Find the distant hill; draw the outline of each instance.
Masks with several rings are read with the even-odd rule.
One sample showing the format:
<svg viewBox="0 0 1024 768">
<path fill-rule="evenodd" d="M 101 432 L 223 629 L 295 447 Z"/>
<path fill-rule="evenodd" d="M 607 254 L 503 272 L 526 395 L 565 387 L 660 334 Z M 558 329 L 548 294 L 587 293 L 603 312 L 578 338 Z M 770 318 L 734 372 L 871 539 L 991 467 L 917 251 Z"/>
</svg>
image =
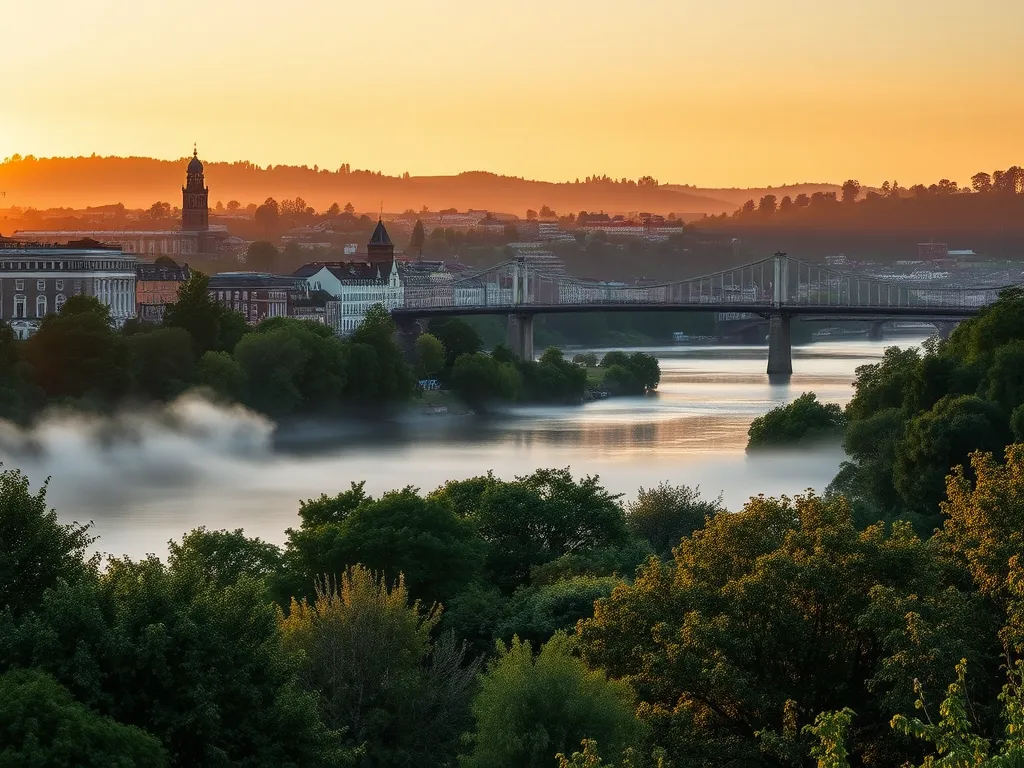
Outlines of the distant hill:
<svg viewBox="0 0 1024 768">
<path fill-rule="evenodd" d="M 466 172 L 456 176 L 392 177 L 370 172 L 287 166 L 262 167 L 246 162 L 206 162 L 205 169 L 211 207 L 217 202 L 261 203 L 270 196 L 279 200 L 300 197 L 319 211 L 336 202 L 343 206 L 350 201 L 358 211 L 376 211 L 382 204 L 387 211 L 420 210 L 424 205 L 434 211 L 446 208 L 492 210 L 524 216 L 527 209 L 539 210 L 545 204 L 561 215 L 582 210 L 618 213 L 641 211 L 690 217 L 734 211 L 740 203 L 696 193 L 683 187 L 655 186 L 617 183 L 606 179 L 580 183 L 551 183 L 480 172 Z M 184 180 L 187 159 L 172 161 L 133 157 L 28 158 L 17 157 L 0 164 L 0 187 L 5 205 L 24 208 L 81 207 L 123 202 L 129 208 L 148 207 L 158 200 L 180 205 L 180 187 Z"/>
<path fill-rule="evenodd" d="M 736 208 L 741 207 L 748 199 L 758 202 L 760 198 L 768 194 L 774 194 L 780 199 L 787 195 L 795 199 L 800 193 L 810 196 L 816 192 L 835 192 L 838 196 L 841 192 L 841 185 L 826 183 L 799 183 L 773 187 L 751 188 L 705 188 L 686 185 L 664 185 L 667 189 L 728 202 Z"/>
</svg>

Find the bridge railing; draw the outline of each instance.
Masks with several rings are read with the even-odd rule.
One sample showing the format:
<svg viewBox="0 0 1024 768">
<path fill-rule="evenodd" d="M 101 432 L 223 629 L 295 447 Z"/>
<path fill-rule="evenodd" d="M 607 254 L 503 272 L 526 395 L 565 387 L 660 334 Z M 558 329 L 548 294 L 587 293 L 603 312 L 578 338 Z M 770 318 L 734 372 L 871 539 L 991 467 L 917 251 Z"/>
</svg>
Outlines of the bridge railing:
<svg viewBox="0 0 1024 768">
<path fill-rule="evenodd" d="M 408 284 L 405 289 L 405 309 L 493 308 L 500 311 L 530 305 L 582 305 L 599 307 L 606 305 L 647 305 L 720 308 L 739 307 L 781 310 L 790 307 L 853 308 L 911 308 L 976 309 L 996 300 L 1002 288 L 941 288 L 929 285 L 880 281 L 784 257 L 776 257 L 702 277 L 678 281 L 636 285 L 597 283 L 532 268 L 522 262 L 507 262 L 480 273 L 445 283 Z"/>
</svg>

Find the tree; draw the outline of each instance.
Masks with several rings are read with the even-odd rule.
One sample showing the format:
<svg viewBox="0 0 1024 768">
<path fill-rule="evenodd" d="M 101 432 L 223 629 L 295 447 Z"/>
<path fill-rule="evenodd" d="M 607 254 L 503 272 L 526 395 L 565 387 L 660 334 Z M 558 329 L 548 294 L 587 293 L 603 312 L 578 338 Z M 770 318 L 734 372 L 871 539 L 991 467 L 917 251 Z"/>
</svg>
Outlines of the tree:
<svg viewBox="0 0 1024 768">
<path fill-rule="evenodd" d="M 527 220 L 531 221 L 537 219 L 537 212 L 531 208 L 526 211 L 526 216 Z"/>
<path fill-rule="evenodd" d="M 295 382 L 295 374 L 308 362 L 308 355 L 299 340 L 283 329 L 268 332 L 247 334 L 237 345 L 234 356 L 247 382 L 245 401 L 257 409 L 275 416 L 287 415 L 300 407 L 303 401 L 302 393 Z"/>
<path fill-rule="evenodd" d="M 509 647 L 499 643 L 497 657 L 491 662 L 481 680 L 481 689 L 472 706 L 476 727 L 472 752 L 465 762 L 466 768 L 505 768 L 512 765 L 526 768 L 540 768 L 550 766 L 556 753 L 566 751 L 586 738 L 600 737 L 606 753 L 617 758 L 639 741 L 641 729 L 633 714 L 633 694 L 626 683 L 607 679 L 603 671 L 590 669 L 574 655 L 571 641 L 559 633 L 541 647 L 535 658 L 530 643 L 514 639 Z"/>
<path fill-rule="evenodd" d="M 194 355 L 199 358 L 209 350 L 232 351 L 246 328 L 244 320 L 238 313 L 228 311 L 209 296 L 208 288 L 209 280 L 203 273 L 192 270 L 187 281 L 178 288 L 177 301 L 166 308 L 164 316 L 164 326 L 172 328 L 181 328 L 188 332 L 192 340 Z"/>
<path fill-rule="evenodd" d="M 280 256 L 278 249 L 272 244 L 266 241 L 256 241 L 249 244 L 246 251 L 246 264 L 252 271 L 267 272 L 272 273 L 277 270 Z"/>
<path fill-rule="evenodd" d="M 265 579 L 277 573 L 282 563 L 282 552 L 277 546 L 264 542 L 258 538 L 247 538 L 241 529 L 212 531 L 200 526 L 183 536 L 180 543 L 173 540 L 168 542 L 168 566 L 178 572 L 190 571 L 202 579 L 221 588 L 226 588 L 237 583 L 244 578 Z"/>
<path fill-rule="evenodd" d="M 789 404 L 776 407 L 762 416 L 755 418 L 748 429 L 748 450 L 752 449 L 795 444 L 840 435 L 845 422 L 842 409 L 835 403 L 819 403 L 814 392 L 804 393 Z"/>
<path fill-rule="evenodd" d="M 0 765 L 30 768 L 48 768 L 52 766 L 80 766 L 84 768 L 160 768 L 169 764 L 168 756 L 157 739 L 140 729 L 98 714 L 75 700 L 68 690 L 44 673 L 33 670 L 12 670 L 0 676 Z"/>
<path fill-rule="evenodd" d="M 38 331 L 24 345 L 25 358 L 32 365 L 35 381 L 49 397 L 89 397 L 104 400 L 116 399 L 125 393 L 131 384 L 125 339 L 113 331 L 109 309 L 95 298 L 82 295 L 69 297 L 60 313 L 47 315 L 43 320 Z"/>
<path fill-rule="evenodd" d="M 62 582 L 73 583 L 84 577 L 93 564 L 83 562 L 86 551 L 95 540 L 90 534 L 90 525 L 80 525 L 76 522 L 65 524 L 59 522 L 55 510 L 47 508 L 45 482 L 34 494 L 30 488 L 28 477 L 16 470 L 0 470 L 0 582 L 4 587 L 3 604 L 15 617 L 39 605 L 45 590 Z"/>
<path fill-rule="evenodd" d="M 519 239 L 518 229 L 512 224 L 510 223 L 505 225 L 503 231 L 504 237 L 507 242 L 513 242 Z"/>
<path fill-rule="evenodd" d="M 160 740 L 175 765 L 220 766 L 242 762 L 259 768 L 286 765 L 331 766 L 345 760 L 338 734 L 324 727 L 315 698 L 297 687 L 297 660 L 284 651 L 274 609 L 261 582 L 245 576 L 225 588 L 211 583 L 188 561 L 167 567 L 152 556 L 137 563 L 126 558 L 108 560 L 104 571 L 93 578 L 47 590 L 34 614 L 16 626 L 0 625 L 3 666 L 33 666 L 50 674 L 91 710 L 145 730 Z"/>
<path fill-rule="evenodd" d="M 721 496 L 712 500 L 705 500 L 700 496 L 699 487 L 675 486 L 663 482 L 649 489 L 640 488 L 636 500 L 627 505 L 627 525 L 632 533 L 646 540 L 657 555 L 666 560 L 672 558 L 672 551 L 681 541 L 703 527 L 706 521 L 724 510 Z"/>
<path fill-rule="evenodd" d="M 804 193 L 799 193 L 795 199 L 794 203 L 797 208 L 802 208 L 810 206 L 810 199 L 808 195 Z"/>
<path fill-rule="evenodd" d="M 171 207 L 168 202 L 154 202 L 147 211 L 151 219 L 157 220 L 169 217 L 171 212 Z"/>
<path fill-rule="evenodd" d="M 265 202 L 256 209 L 254 216 L 255 221 L 261 228 L 266 239 L 270 239 L 276 234 L 280 215 L 280 207 L 274 198 L 268 198 Z"/>
<path fill-rule="evenodd" d="M 426 238 L 423 224 L 421 219 L 417 219 L 416 223 L 413 229 L 410 241 L 410 249 L 415 249 L 421 256 Z"/>
<path fill-rule="evenodd" d="M 196 380 L 198 384 L 208 387 L 217 394 L 231 400 L 240 400 L 244 395 L 246 388 L 246 374 L 236 360 L 227 352 L 208 351 L 201 357 L 196 367 Z"/>
<path fill-rule="evenodd" d="M 788 213 L 795 206 L 792 199 L 788 194 L 781 199 L 779 206 L 779 213 Z"/>
<path fill-rule="evenodd" d="M 785 738 L 795 701 L 804 714 L 853 708 L 870 724 L 911 706 L 904 683 L 915 677 L 927 685 L 942 677 L 952 660 L 968 654 L 972 659 L 991 659 L 986 629 L 991 626 L 977 600 L 954 586 L 963 578 L 950 572 L 931 545 L 918 539 L 905 521 L 858 531 L 844 499 L 808 496 L 791 499 L 752 498 L 738 513 L 716 515 L 676 548 L 671 566 L 652 560 L 639 570 L 633 583 L 618 587 L 577 630 L 585 661 L 635 683 L 644 720 L 652 729 L 654 743 L 669 752 L 678 765 L 725 765 L 794 764 L 786 761 L 766 761 L 762 749 L 766 742 Z M 908 756 L 905 743 L 876 727 L 858 730 L 855 752 L 873 756 L 878 765 L 900 765 Z"/>
<path fill-rule="evenodd" d="M 459 357 L 464 354 L 472 355 L 480 351 L 483 346 L 479 336 L 472 326 L 464 321 L 457 318 L 435 318 L 430 320 L 427 331 L 441 342 L 445 351 L 445 364 L 446 368 L 452 368 Z"/>
<path fill-rule="evenodd" d="M 476 407 L 482 407 L 493 401 L 514 402 L 519 395 L 522 387 L 521 378 L 514 364 L 500 362 L 491 356 L 479 352 L 474 354 L 463 354 L 456 361 L 450 376 L 451 386 L 465 402 Z"/>
<path fill-rule="evenodd" d="M 999 403 L 1006 412 L 1010 412 L 1024 402 L 1024 340 L 1006 343 L 996 349 L 986 376 L 988 384 L 987 391 L 988 399 Z"/>
<path fill-rule="evenodd" d="M 600 366 L 604 368 L 609 368 L 613 366 L 618 365 L 628 369 L 630 367 L 629 356 L 624 352 L 615 350 L 605 354 L 601 360 Z"/>
<path fill-rule="evenodd" d="M 755 205 L 754 200 L 750 199 L 741 206 L 740 212 L 741 215 L 748 216 L 754 213 L 755 209 Z"/>
<path fill-rule="evenodd" d="M 499 639 L 510 640 L 514 637 L 539 645 L 549 640 L 557 632 L 571 633 L 579 621 L 593 617 L 595 600 L 609 596 L 617 584 L 622 583 L 620 578 L 613 576 L 578 575 L 543 584 L 533 585 L 517 589 L 505 610 L 496 632 Z"/>
<path fill-rule="evenodd" d="M 540 216 L 548 219 L 556 217 L 556 212 L 547 205 L 542 205 L 540 211 Z"/>
<path fill-rule="evenodd" d="M 238 211 L 241 206 L 238 200 L 230 200 L 227 204 L 226 208 L 229 212 L 233 213 Z"/>
<path fill-rule="evenodd" d="M 401 577 L 391 585 L 362 566 L 344 570 L 337 583 L 325 578 L 318 581 L 314 602 L 292 602 L 288 615 L 279 617 L 286 648 L 302 653 L 302 684 L 319 695 L 330 726 L 344 729 L 350 745 L 364 747 L 369 764 L 384 766 L 423 765 L 448 765 L 453 758 L 467 718 L 469 697 L 477 664 L 464 662 L 463 653 L 447 635 L 432 645 L 431 634 L 441 614 L 439 608 L 424 609 L 419 602 L 411 602 Z"/>
<path fill-rule="evenodd" d="M 350 215 L 355 213 L 355 209 L 352 203 L 348 202 L 344 207 L 344 212 Z"/>
<path fill-rule="evenodd" d="M 298 531 L 289 528 L 287 549 L 290 567 L 309 591 L 316 575 L 341 573 L 348 566 L 361 564 L 380 572 L 391 581 L 403 575 L 413 594 L 428 601 L 445 600 L 455 595 L 476 577 L 482 565 L 482 548 L 469 523 L 459 519 L 447 506 L 432 498 L 424 499 L 412 487 L 387 493 L 377 500 L 365 496 L 341 521 L 316 525 L 304 523 Z"/>
<path fill-rule="evenodd" d="M 367 311 L 361 324 L 349 339 L 352 345 L 366 344 L 373 349 L 378 375 L 371 399 L 381 404 L 405 400 L 412 394 L 415 383 L 411 369 L 405 362 L 403 353 L 395 338 L 397 327 L 394 321 L 382 304 L 376 304 Z M 354 367 L 350 362 L 349 369 L 354 371 Z"/>
<path fill-rule="evenodd" d="M 445 367 L 445 350 L 441 341 L 431 334 L 425 333 L 416 338 L 417 376 L 421 379 L 426 379 L 434 377 Z"/>
<path fill-rule="evenodd" d="M 776 212 L 777 208 L 777 197 L 771 193 L 762 197 L 759 202 L 758 211 L 761 215 L 770 216 Z"/>
<path fill-rule="evenodd" d="M 931 409 L 913 418 L 909 423 L 893 471 L 893 481 L 907 508 L 929 516 L 938 523 L 938 508 L 946 489 L 945 478 L 951 468 L 966 462 L 973 450 L 1000 451 L 1010 440 L 1008 415 L 997 405 L 974 396 L 948 396 L 943 398 Z"/>
<path fill-rule="evenodd" d="M 843 203 L 850 204 L 855 203 L 861 192 L 861 186 L 859 181 L 849 179 L 844 182 L 841 189 L 841 199 Z"/>
<path fill-rule="evenodd" d="M 184 391 L 194 380 L 195 365 L 191 336 L 182 328 L 158 328 L 146 333 L 135 334 L 127 339 L 128 351 L 136 388 L 148 397 L 159 401 L 171 399 Z"/>
</svg>

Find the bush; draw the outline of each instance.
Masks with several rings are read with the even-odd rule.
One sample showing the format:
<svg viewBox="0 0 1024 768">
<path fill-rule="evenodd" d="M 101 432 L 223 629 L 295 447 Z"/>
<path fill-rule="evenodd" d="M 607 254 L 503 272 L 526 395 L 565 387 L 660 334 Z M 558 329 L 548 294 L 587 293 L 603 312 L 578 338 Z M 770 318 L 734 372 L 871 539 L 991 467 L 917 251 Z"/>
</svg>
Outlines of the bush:
<svg viewBox="0 0 1024 768">
<path fill-rule="evenodd" d="M 776 407 L 764 415 L 753 420 L 748 432 L 748 449 L 782 446 L 790 446 L 805 442 L 831 437 L 839 437 L 845 424 L 845 418 L 840 407 L 832 403 L 819 403 L 814 393 L 804 393 L 790 404 Z"/>
</svg>

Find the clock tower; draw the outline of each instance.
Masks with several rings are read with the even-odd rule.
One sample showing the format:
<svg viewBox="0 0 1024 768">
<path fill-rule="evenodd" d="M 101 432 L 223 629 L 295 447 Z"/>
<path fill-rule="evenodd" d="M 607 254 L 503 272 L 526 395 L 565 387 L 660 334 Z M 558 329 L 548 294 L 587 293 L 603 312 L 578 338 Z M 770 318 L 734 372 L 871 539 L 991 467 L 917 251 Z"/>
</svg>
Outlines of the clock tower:
<svg viewBox="0 0 1024 768">
<path fill-rule="evenodd" d="M 203 164 L 198 158 L 196 149 L 187 167 L 186 185 L 182 187 L 183 200 L 182 205 L 182 231 L 207 231 L 209 227 L 208 189 L 205 185 Z"/>
</svg>

